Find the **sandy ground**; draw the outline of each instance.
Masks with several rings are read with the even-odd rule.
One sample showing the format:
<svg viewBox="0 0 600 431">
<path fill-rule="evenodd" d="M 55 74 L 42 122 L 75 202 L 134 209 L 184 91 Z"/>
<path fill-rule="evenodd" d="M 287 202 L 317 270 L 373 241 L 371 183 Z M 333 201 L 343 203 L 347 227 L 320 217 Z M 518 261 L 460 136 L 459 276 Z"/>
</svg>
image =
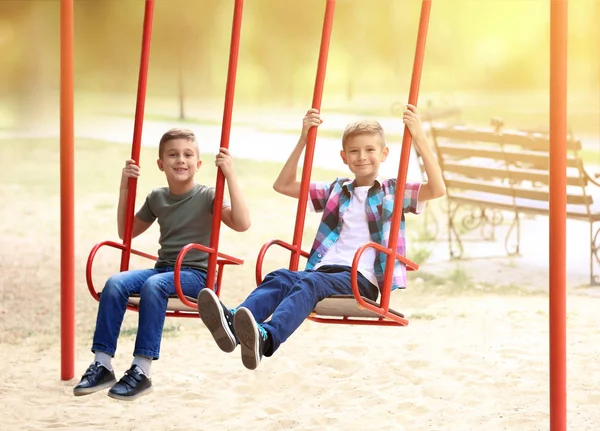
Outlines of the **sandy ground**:
<svg viewBox="0 0 600 431">
<path fill-rule="evenodd" d="M 77 322 L 75 379 L 60 381 L 59 293 L 60 289 L 59 201 L 56 188 L 47 191 L 38 181 L 12 183 L 4 176 L 0 196 L 5 203 L 0 208 L 0 294 L 0 430 L 190 430 L 460 430 L 549 430 L 549 333 L 547 251 L 547 218 L 527 220 L 523 232 L 522 258 L 504 258 L 502 241 L 490 242 L 475 241 L 465 244 L 471 258 L 458 264 L 448 261 L 444 231 L 429 245 L 431 256 L 407 290 L 393 295 L 392 306 L 406 314 L 411 322 L 406 328 L 331 326 L 308 322 L 271 358 L 266 358 L 254 373 L 243 368 L 238 350 L 231 354 L 221 353 L 199 319 L 167 319 L 160 359 L 153 365 L 153 393 L 132 403 L 118 402 L 101 393 L 75 399 L 71 390 L 93 357 L 89 351 L 97 305 L 85 288 L 84 267 L 89 250 L 96 241 L 114 238 L 114 195 L 112 186 L 78 193 L 76 258 L 77 290 Z M 581 431 L 600 429 L 600 345 L 598 337 L 600 297 L 597 289 L 587 287 L 587 233 L 585 223 L 569 224 L 568 371 L 568 430 Z M 258 206 L 261 196 L 254 196 L 252 232 L 246 235 L 223 231 L 223 249 L 247 260 L 245 266 L 227 271 L 222 299 L 233 306 L 252 289 L 254 264 L 259 247 L 269 238 L 291 239 L 294 208 L 288 201 L 273 201 L 268 208 Z M 129 366 L 137 322 L 136 313 L 127 313 L 114 364 L 119 375 Z M 99 257 L 94 278 L 99 284 L 116 268 L 116 254 L 106 253 Z M 35 172 L 35 163 L 56 163 L 56 148 L 40 153 L 28 168 Z M 154 240 L 151 233 L 137 243 L 140 249 L 153 250 Z M 273 256 L 268 263 L 272 268 L 285 265 L 284 256 Z"/>
</svg>

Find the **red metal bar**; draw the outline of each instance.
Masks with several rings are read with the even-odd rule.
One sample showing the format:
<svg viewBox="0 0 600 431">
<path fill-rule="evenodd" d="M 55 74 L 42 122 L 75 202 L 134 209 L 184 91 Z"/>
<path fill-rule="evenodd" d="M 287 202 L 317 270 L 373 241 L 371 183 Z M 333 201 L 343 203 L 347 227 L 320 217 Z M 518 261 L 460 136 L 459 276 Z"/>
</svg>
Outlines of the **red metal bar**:
<svg viewBox="0 0 600 431">
<path fill-rule="evenodd" d="M 372 247 L 379 251 L 387 254 L 387 260 L 393 255 L 394 259 L 399 261 L 407 267 L 407 270 L 418 270 L 418 265 L 392 250 L 384 247 L 382 245 L 372 242 L 360 246 L 354 257 L 351 273 L 351 285 L 354 296 L 360 306 L 374 312 L 391 319 L 397 318 L 398 317 L 389 312 L 389 301 L 384 304 L 383 297 L 383 290 L 379 306 L 378 308 L 364 301 L 360 293 L 358 283 L 358 266 L 361 256 L 367 248 Z M 391 292 L 391 282 L 387 290 L 388 296 Z M 407 326 L 408 322 L 407 320 L 403 326 Z"/>
<path fill-rule="evenodd" d="M 299 253 L 303 257 L 309 258 L 309 253 L 298 248 L 298 247 L 281 240 L 272 240 L 265 243 L 262 247 L 259 252 L 255 269 L 255 277 L 257 286 L 261 284 L 263 279 L 262 274 L 262 268 L 265 255 L 268 249 L 273 245 L 278 245 L 284 248 L 293 252 Z"/>
<path fill-rule="evenodd" d="M 220 147 L 229 148 L 229 144 L 233 105 L 234 99 L 241 30 L 243 6 L 243 0 L 235 0 L 229 61 L 221 135 Z M 216 188 L 213 206 L 213 215 L 210 242 L 210 248 L 215 251 L 218 251 L 221 221 L 222 206 L 224 190 L 224 175 L 219 167 L 217 173 Z M 207 286 L 214 286 L 217 259 L 217 253 L 211 253 L 209 257 L 207 273 Z"/>
<path fill-rule="evenodd" d="M 314 155 L 314 151 L 317 132 L 317 128 L 313 127 L 308 132 L 301 182 L 300 195 L 298 202 L 298 207 L 296 217 L 295 228 L 292 242 L 295 247 L 290 258 L 289 269 L 294 271 L 298 270 L 303 233 L 307 204 L 310 179 Z M 335 4 L 335 0 L 327 0 L 322 33 L 318 64 L 313 96 L 312 107 L 320 111 L 325 78 L 328 55 L 333 23 Z"/>
<path fill-rule="evenodd" d="M 200 249 L 204 251 L 211 251 L 203 246 L 195 244 L 190 244 L 183 248 L 178 257 L 174 275 L 177 294 L 180 301 L 190 308 L 190 312 L 171 310 L 167 311 L 166 315 L 172 317 L 199 317 L 196 304 L 187 300 L 183 294 L 180 283 L 179 274 L 182 263 L 186 253 L 193 248 Z M 93 283 L 92 271 L 95 257 L 100 248 L 107 246 L 121 250 L 125 250 L 125 245 L 112 241 L 104 241 L 95 245 L 90 252 L 87 260 L 86 269 L 86 280 L 89 292 L 94 299 L 99 301 L 100 297 Z M 220 283 L 223 272 L 223 266 L 229 264 L 243 264 L 243 260 L 222 253 L 218 253 L 220 258 L 217 262 L 219 269 L 219 273 L 218 286 L 216 291 L 218 296 L 220 293 Z M 156 256 L 151 255 L 134 249 L 130 249 L 131 254 L 137 255 L 152 260 L 157 260 Z M 134 305 L 128 304 L 127 309 L 133 311 L 139 311 L 138 307 Z"/>
<path fill-rule="evenodd" d="M 144 114 L 149 62 L 154 4 L 154 0 L 146 0 L 144 17 L 142 43 L 142 48 L 138 81 L 138 86 L 134 127 L 131 158 L 138 166 L 140 163 L 140 153 Z M 121 256 L 120 271 L 128 271 L 131 251 L 132 233 L 134 217 L 134 210 L 136 195 L 137 179 L 130 178 L 128 184 L 128 193 L 126 205 L 125 225 L 123 243 L 126 246 Z"/>
<path fill-rule="evenodd" d="M 395 210 L 392 216 L 388 245 L 389 249 L 395 252 L 397 247 L 399 230 L 403 211 L 404 194 L 412 141 L 412 137 L 406 125 L 404 129 L 399 169 L 397 177 L 397 182 L 395 198 Z M 421 10 L 414 62 L 413 67 L 408 103 L 416 106 L 417 104 L 423 65 L 428 26 L 431 6 L 431 0 L 423 0 Z M 388 262 L 385 267 L 384 276 L 384 285 L 381 289 L 381 307 L 386 310 L 389 306 L 393 271 L 395 265 Z"/>
<path fill-rule="evenodd" d="M 104 241 L 95 245 L 90 252 L 86 266 L 86 281 L 90 294 L 95 300 L 99 301 L 100 297 L 93 283 L 92 271 L 94 259 L 99 249 L 105 246 L 112 247 L 123 251 L 126 249 L 126 245 L 112 241 Z M 134 249 L 130 249 L 131 254 L 133 254 L 153 260 L 157 259 L 156 257 L 151 255 Z M 131 305 L 127 305 L 127 309 L 134 311 L 138 311 L 138 307 Z"/>
<path fill-rule="evenodd" d="M 394 327 L 399 326 L 408 326 L 408 320 L 399 317 L 395 315 L 391 315 L 397 320 L 372 319 L 340 318 L 335 318 L 314 316 L 310 315 L 308 319 L 315 322 L 329 324 L 346 324 L 368 326 L 390 326 Z"/>
<path fill-rule="evenodd" d="M 566 184 L 567 98 L 567 56 L 568 0 L 551 0 L 550 19 L 551 23 L 550 46 L 550 195 L 549 266 L 549 306 L 550 380 L 550 430 L 555 431 L 566 431 L 566 425 L 566 270 Z"/>
<path fill-rule="evenodd" d="M 61 213 L 61 380 L 71 380 L 74 376 L 75 344 L 75 282 L 74 221 L 74 78 L 74 41 L 73 0 L 61 0 L 60 8 L 60 153 Z"/>
<path fill-rule="evenodd" d="M 214 249 L 211 249 L 202 245 L 192 243 L 183 247 L 178 255 L 174 271 L 174 279 L 175 289 L 180 300 L 183 304 L 191 308 L 197 308 L 197 304 L 190 301 L 184 295 L 181 287 L 180 274 L 182 265 L 186 254 L 193 249 L 209 253 L 209 262 L 210 260 L 210 256 L 219 254 L 218 255 L 226 260 L 221 262 L 221 265 L 226 263 L 242 265 L 243 264 L 243 260 L 221 253 L 215 253 Z M 213 272 L 213 279 L 212 283 L 208 284 L 208 275 L 207 278 L 207 283 L 205 287 L 214 286 L 214 270 Z"/>
</svg>

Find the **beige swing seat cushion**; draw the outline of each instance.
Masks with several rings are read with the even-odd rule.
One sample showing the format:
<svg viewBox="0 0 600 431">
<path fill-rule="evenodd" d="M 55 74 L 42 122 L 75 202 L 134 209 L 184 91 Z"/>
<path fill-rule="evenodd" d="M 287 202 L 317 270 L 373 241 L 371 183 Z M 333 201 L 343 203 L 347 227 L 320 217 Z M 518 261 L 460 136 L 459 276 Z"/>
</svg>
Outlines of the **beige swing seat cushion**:
<svg viewBox="0 0 600 431">
<path fill-rule="evenodd" d="M 167 307 L 167 311 L 186 311 L 184 312 L 197 311 L 185 305 L 181 302 L 176 294 L 169 296 Z M 134 306 L 139 307 L 140 298 L 140 294 L 134 294 L 129 297 L 128 304 Z M 184 297 L 189 301 L 197 304 L 197 298 L 186 296 Z"/>
<path fill-rule="evenodd" d="M 383 317 L 378 314 L 360 307 L 353 295 L 336 295 L 326 298 L 319 302 L 313 311 L 313 315 L 327 317 L 344 317 L 381 319 Z M 389 312 L 399 317 L 404 318 L 403 314 L 390 308 L 389 307 Z M 379 306 L 376 302 L 364 297 L 361 297 L 364 301 L 374 306 Z"/>
<path fill-rule="evenodd" d="M 378 314 L 360 307 L 353 295 L 334 295 L 319 302 L 313 311 L 313 315 L 320 316 L 381 319 L 382 317 Z M 172 311 L 193 311 L 194 309 L 189 308 L 180 301 L 177 295 L 171 295 L 168 301 L 167 310 Z M 139 306 L 140 298 L 139 294 L 130 295 L 127 305 Z M 390 308 L 389 312 L 399 317 L 404 318 L 403 314 Z M 363 300 L 374 306 L 379 306 L 376 302 L 362 296 Z M 186 296 L 186 299 L 193 303 L 197 303 L 197 298 Z"/>
</svg>

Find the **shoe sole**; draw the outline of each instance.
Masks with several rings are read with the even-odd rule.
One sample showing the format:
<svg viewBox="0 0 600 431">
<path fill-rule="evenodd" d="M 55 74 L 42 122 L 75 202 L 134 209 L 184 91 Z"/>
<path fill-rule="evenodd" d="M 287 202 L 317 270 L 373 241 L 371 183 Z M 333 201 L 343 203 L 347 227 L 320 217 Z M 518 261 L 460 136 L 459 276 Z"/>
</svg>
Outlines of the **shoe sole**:
<svg viewBox="0 0 600 431">
<path fill-rule="evenodd" d="M 216 294 L 211 289 L 202 289 L 198 297 L 197 306 L 201 319 L 212 335 L 216 343 L 221 350 L 228 353 L 233 352 L 236 346 L 236 341 L 234 336 L 228 328 L 228 325 L 219 300 Z"/>
<path fill-rule="evenodd" d="M 243 308 L 239 308 L 234 315 L 234 328 L 240 342 L 241 348 L 241 356 L 243 365 L 248 369 L 255 370 L 260 362 L 259 349 L 259 337 L 258 328 L 253 316 L 249 311 Z"/>
<path fill-rule="evenodd" d="M 74 396 L 83 396 L 91 394 L 113 386 L 113 385 L 117 383 L 116 379 L 112 379 L 114 380 L 93 387 L 74 389 L 73 390 Z"/>
<path fill-rule="evenodd" d="M 110 392 L 109 390 L 108 395 L 108 396 L 114 399 L 120 400 L 123 401 L 133 401 L 139 398 L 152 392 L 153 388 L 154 387 L 150 386 L 134 395 L 128 396 L 124 396 L 115 394 Z"/>
</svg>

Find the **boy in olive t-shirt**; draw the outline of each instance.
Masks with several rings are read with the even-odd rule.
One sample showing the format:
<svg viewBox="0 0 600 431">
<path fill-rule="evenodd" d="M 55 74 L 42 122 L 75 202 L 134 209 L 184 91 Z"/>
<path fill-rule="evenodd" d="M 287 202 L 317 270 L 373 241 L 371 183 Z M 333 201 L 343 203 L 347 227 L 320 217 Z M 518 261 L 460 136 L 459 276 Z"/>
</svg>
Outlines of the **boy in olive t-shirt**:
<svg viewBox="0 0 600 431">
<path fill-rule="evenodd" d="M 194 177 L 200 166 L 198 147 L 194 133 L 185 129 L 171 129 L 160 139 L 158 166 L 165 174 L 169 186 L 153 189 L 134 218 L 132 236 L 136 237 L 148 229 L 156 219 L 160 226 L 158 259 L 154 268 L 121 272 L 110 277 L 106 283 L 101 295 L 92 347 L 95 358 L 73 390 L 76 396 L 87 395 L 109 387 L 108 396 L 122 400 L 133 400 L 151 391 L 152 387 L 150 375 L 152 361 L 159 358 L 160 344 L 169 294 L 175 294 L 174 277 L 174 267 L 181 248 L 190 243 L 209 245 L 215 189 L 195 183 Z M 216 157 L 215 165 L 221 169 L 228 184 L 230 202 L 223 200 L 222 221 L 233 230 L 240 232 L 246 231 L 250 225 L 249 212 L 239 188 L 231 157 L 227 149 L 221 148 Z M 139 320 L 132 365 L 117 383 L 111 362 L 116 350 L 118 338 L 128 299 L 131 294 L 140 294 Z M 206 286 L 207 253 L 192 249 L 185 257 L 180 274 L 180 282 L 184 295 L 196 298 L 201 290 Z M 117 217 L 119 238 L 123 239 L 129 178 L 138 178 L 140 169 L 133 160 L 128 160 L 122 173 Z"/>
</svg>

